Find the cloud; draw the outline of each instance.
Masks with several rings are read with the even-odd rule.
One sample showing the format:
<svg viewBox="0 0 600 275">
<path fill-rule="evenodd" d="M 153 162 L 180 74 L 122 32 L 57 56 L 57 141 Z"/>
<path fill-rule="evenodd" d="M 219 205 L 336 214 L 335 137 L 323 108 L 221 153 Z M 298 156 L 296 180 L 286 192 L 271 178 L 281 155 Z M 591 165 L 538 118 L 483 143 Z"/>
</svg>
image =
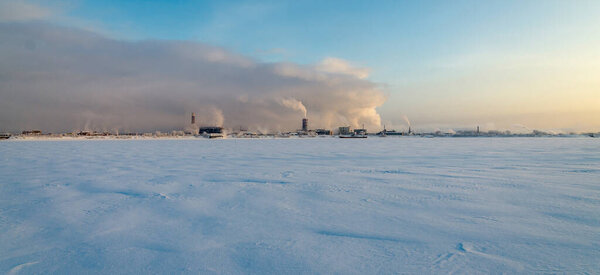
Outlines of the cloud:
<svg viewBox="0 0 600 275">
<path fill-rule="evenodd" d="M 29 3 L 25 1 L 12 0 L 8 0 L 4 1 L 0 1 L 0 22 L 19 21 L 24 21 L 37 20 L 44 19 L 52 15 L 52 11 L 48 9 L 41 6 Z"/>
<path fill-rule="evenodd" d="M 360 79 L 366 79 L 369 75 L 369 69 L 365 68 L 356 67 L 351 64 L 347 61 L 342 59 L 330 57 L 325 59 L 319 64 L 316 67 L 317 70 L 322 72 L 351 75 Z"/>
<path fill-rule="evenodd" d="M 200 43 L 180 41 L 150 40 L 133 42 L 110 39 L 93 32 L 41 23 L 0 23 L 0 92 L 0 130 L 9 131 L 37 128 L 46 131 L 66 131 L 78 129 L 136 131 L 183 129 L 189 121 L 189 113 L 197 112 L 199 121 L 208 124 L 219 124 L 233 128 L 243 126 L 252 129 L 291 130 L 299 128 L 302 115 L 299 111 L 282 104 L 282 100 L 296 100 L 306 107 L 311 127 L 333 128 L 342 125 L 380 127 L 380 117 L 375 109 L 387 100 L 376 84 L 367 80 L 345 61 L 326 61 L 318 65 L 299 65 L 292 63 L 263 63 L 218 47 Z"/>
<path fill-rule="evenodd" d="M 289 55 L 289 53 L 286 49 L 280 48 L 271 48 L 269 49 L 259 49 L 254 51 L 255 54 L 262 55 Z"/>
</svg>

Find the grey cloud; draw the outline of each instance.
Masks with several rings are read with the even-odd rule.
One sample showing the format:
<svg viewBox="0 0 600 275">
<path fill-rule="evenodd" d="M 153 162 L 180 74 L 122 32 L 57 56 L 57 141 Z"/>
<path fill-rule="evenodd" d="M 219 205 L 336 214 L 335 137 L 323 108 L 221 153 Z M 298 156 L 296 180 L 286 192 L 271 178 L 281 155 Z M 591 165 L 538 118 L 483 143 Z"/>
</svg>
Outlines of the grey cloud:
<svg viewBox="0 0 600 275">
<path fill-rule="evenodd" d="M 68 131 L 80 129 L 138 131 L 184 129 L 191 111 L 198 113 L 200 122 L 208 124 L 224 123 L 225 128 L 243 126 L 256 129 L 291 130 L 298 128 L 302 114 L 282 104 L 280 100 L 293 98 L 302 102 L 307 109 L 311 126 L 331 128 L 345 124 L 357 126 L 379 127 L 380 119 L 375 109 L 387 100 L 376 84 L 352 74 L 325 72 L 316 66 L 303 66 L 291 63 L 262 63 L 217 47 L 199 43 L 180 41 L 121 41 L 107 38 L 91 32 L 37 22 L 33 23 L 0 23 L 0 131 L 14 131 L 35 128 L 47 131 Z"/>
<path fill-rule="evenodd" d="M 26 1 L 17 1 L 5 0 L 0 2 L 0 21 L 8 21 L 6 22 L 15 21 L 25 21 L 45 19 L 53 14 L 51 10 L 35 4 L 24 2 Z"/>
</svg>

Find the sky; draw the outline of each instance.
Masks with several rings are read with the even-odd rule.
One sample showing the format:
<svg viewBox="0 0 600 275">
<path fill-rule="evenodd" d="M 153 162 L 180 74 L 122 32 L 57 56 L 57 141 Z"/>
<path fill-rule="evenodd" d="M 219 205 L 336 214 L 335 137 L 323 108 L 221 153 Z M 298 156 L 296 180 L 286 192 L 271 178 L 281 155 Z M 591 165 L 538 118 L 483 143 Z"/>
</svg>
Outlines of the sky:
<svg viewBox="0 0 600 275">
<path fill-rule="evenodd" d="M 406 129 L 409 120 L 413 128 L 427 130 L 469 129 L 480 125 L 485 130 L 506 129 L 511 130 L 540 129 L 558 131 L 600 131 L 600 1 L 255 1 L 14 1 L 0 0 L 0 21 L 7 35 L 26 25 L 34 29 L 59 28 L 58 32 L 77 30 L 102 37 L 104 43 L 118 42 L 134 51 L 136 43 L 163 42 L 170 45 L 190 43 L 220 50 L 243 59 L 253 67 L 270 68 L 292 67 L 320 74 L 328 80 L 303 85 L 304 94 L 275 92 L 268 95 L 278 102 L 292 99 L 302 101 L 308 110 L 308 118 L 322 127 L 334 127 L 338 124 L 367 124 L 372 128 L 389 128 Z M 254 124 L 258 127 L 285 129 L 292 118 L 263 125 L 234 118 L 245 116 L 229 110 L 226 98 L 214 104 L 224 115 L 225 124 Z M 339 93 L 351 85 L 350 93 L 362 86 L 360 99 L 348 94 L 329 97 L 333 101 L 349 102 L 347 112 L 341 103 L 331 112 L 315 103 L 308 104 L 314 94 Z M 6 113 L 0 121 L 12 128 L 38 125 Z M 24 75 L 12 75 L 8 82 L 5 74 L 2 93 L 9 93 L 17 102 L 26 102 L 7 90 L 19 86 L 14 80 Z M 227 83 L 231 76 L 229 68 L 216 77 Z M 4 72 L 13 73 L 18 61 L 11 66 L 1 65 Z M 281 73 L 262 76 L 277 83 Z M 122 58 L 107 49 L 105 54 L 119 62 Z M 169 74 L 169 64 L 161 63 L 165 66 L 158 79 Z M 164 52 L 149 50 L 149 61 Z M 280 91 L 292 89 L 288 84 L 273 85 Z M 264 97 L 264 86 L 249 94 Z M 44 59 L 49 72 L 58 64 Z M 116 73 L 107 69 L 97 75 L 112 75 Z M 229 92 L 245 97 L 241 88 Z M 24 52 L 22 58 L 32 60 L 38 59 Z M 166 119 L 159 127 L 168 128 L 170 119 Z M 73 79 L 53 77 L 72 84 Z M 101 116 L 104 110 L 99 110 L 92 116 Z M 247 74 L 252 75 L 257 71 L 248 69 Z M 105 120 L 102 127 L 111 127 Z M 62 43 L 55 47 L 69 47 Z M 84 59 L 94 54 L 87 52 Z M 185 81 L 194 81 L 192 75 Z"/>
</svg>

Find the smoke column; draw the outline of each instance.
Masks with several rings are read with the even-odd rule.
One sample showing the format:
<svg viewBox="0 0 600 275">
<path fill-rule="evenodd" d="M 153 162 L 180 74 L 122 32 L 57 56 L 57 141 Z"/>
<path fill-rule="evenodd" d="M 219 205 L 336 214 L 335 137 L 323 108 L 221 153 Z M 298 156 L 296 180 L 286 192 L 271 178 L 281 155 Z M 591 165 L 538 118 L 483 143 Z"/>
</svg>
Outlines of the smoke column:
<svg viewBox="0 0 600 275">
<path fill-rule="evenodd" d="M 411 127 L 411 125 L 410 121 L 406 115 L 403 115 L 403 118 L 405 122 L 406 122 L 408 127 Z"/>
<path fill-rule="evenodd" d="M 282 98 L 281 100 L 280 98 L 280 103 L 284 106 L 289 108 L 303 112 L 305 119 L 307 116 L 307 110 L 306 108 L 301 101 L 298 100 L 293 98 Z"/>
</svg>

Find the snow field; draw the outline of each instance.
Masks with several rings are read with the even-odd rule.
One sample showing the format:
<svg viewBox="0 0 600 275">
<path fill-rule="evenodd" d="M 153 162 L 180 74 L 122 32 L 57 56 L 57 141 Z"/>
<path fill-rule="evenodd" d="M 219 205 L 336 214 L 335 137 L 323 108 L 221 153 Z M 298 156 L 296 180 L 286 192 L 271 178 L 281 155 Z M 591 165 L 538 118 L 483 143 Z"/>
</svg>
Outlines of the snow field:
<svg viewBox="0 0 600 275">
<path fill-rule="evenodd" d="M 42 141 L 0 141 L 0 258 L 0 273 L 38 274 L 43 273 L 202 273 L 206 274 L 323 273 L 357 274 L 379 273 L 595 273 L 600 269 L 600 143 L 598 139 L 576 138 L 388 138 L 352 140 L 330 139 L 120 140 Z"/>
</svg>

